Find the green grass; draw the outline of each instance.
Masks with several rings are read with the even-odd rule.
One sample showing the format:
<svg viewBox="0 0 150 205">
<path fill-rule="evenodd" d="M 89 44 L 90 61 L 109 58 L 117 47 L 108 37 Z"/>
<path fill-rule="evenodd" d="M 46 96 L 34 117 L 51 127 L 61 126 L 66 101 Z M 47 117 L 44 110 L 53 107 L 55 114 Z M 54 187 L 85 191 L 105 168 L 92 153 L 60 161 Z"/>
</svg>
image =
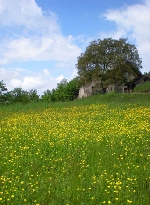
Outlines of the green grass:
<svg viewBox="0 0 150 205">
<path fill-rule="evenodd" d="M 137 85 L 134 89 L 134 92 L 150 92 L 150 82 L 148 82 L 141 84 Z"/>
<path fill-rule="evenodd" d="M 16 103 L 8 105 L 0 105 L 1 111 L 6 112 L 14 112 L 23 111 L 25 112 L 31 110 L 42 110 L 48 108 L 59 108 L 77 106 L 83 105 L 100 104 L 106 104 L 109 106 L 127 106 L 128 104 L 129 103 L 137 105 L 144 105 L 149 106 L 150 104 L 150 94 L 148 93 L 143 94 L 145 95 L 138 93 L 119 93 L 111 92 L 104 95 L 99 94 L 97 95 L 93 95 L 86 98 L 86 97 L 81 99 L 77 99 L 73 101 L 65 102 L 45 102 L 39 101 L 41 102 L 35 102 L 24 104 L 20 103 Z"/>
<path fill-rule="evenodd" d="M 150 142 L 149 138 L 150 128 L 150 95 L 133 93 L 127 94 L 119 94 L 112 93 L 105 95 L 96 95 L 88 98 L 80 99 L 71 102 L 55 103 L 42 103 L 42 102 L 23 105 L 19 104 L 4 106 L 0 106 L 0 131 L 1 139 L 0 143 L 1 155 L 1 167 L 0 172 L 1 176 L 0 199 L 1 204 L 14 205 L 26 204 L 45 205 L 101 205 L 105 204 L 122 205 L 126 205 L 130 204 L 137 205 L 148 205 L 150 201 L 150 162 Z"/>
</svg>

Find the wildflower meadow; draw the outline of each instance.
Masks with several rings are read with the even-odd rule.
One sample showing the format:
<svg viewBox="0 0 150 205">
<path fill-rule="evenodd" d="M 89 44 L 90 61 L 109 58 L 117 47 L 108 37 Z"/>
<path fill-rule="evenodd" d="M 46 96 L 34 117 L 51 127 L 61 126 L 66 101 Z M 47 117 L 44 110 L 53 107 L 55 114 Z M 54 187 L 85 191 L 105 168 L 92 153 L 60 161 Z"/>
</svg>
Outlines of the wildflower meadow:
<svg viewBox="0 0 150 205">
<path fill-rule="evenodd" d="M 150 105 L 140 104 L 128 102 L 125 105 L 114 103 L 111 107 L 109 103 L 94 103 L 93 100 L 90 104 L 75 103 L 68 106 L 48 106 L 44 108 L 40 108 L 40 103 L 37 109 L 15 110 L 10 109 L 11 105 L 5 110 L 0 106 L 0 157 L 1 161 L 0 172 L 1 177 L 0 198 L 0 203 L 8 205 L 99 205 L 107 204 L 118 205 L 126 205 L 130 204 L 137 205 L 146 205 L 150 204 Z"/>
</svg>

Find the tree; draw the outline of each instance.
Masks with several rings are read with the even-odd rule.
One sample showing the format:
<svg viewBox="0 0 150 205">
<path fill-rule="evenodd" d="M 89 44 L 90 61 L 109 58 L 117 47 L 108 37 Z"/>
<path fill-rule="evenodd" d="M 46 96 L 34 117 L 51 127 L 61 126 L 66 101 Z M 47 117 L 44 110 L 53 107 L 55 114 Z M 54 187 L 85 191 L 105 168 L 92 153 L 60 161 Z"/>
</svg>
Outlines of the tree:
<svg viewBox="0 0 150 205">
<path fill-rule="evenodd" d="M 144 72 L 144 75 L 150 75 L 150 71 L 148 72 Z"/>
<path fill-rule="evenodd" d="M 21 102 L 26 103 L 30 102 L 29 94 L 26 90 L 25 92 L 22 88 L 14 88 L 14 90 L 10 92 L 11 96 L 12 96 L 12 100 L 15 102 Z"/>
<path fill-rule="evenodd" d="M 68 82 L 66 87 L 66 91 L 67 97 L 66 95 L 67 100 L 75 100 L 73 99 L 77 98 L 77 97 L 79 93 L 80 84 L 79 86 L 79 80 L 77 77 Z"/>
<path fill-rule="evenodd" d="M 48 90 L 44 91 L 43 95 L 41 97 L 42 101 L 49 101 L 50 103 L 51 99 L 51 95 L 52 95 L 50 90 L 46 89 Z"/>
<path fill-rule="evenodd" d="M 60 81 L 61 82 L 57 84 L 57 88 L 56 88 L 54 93 L 55 101 L 66 101 L 67 100 L 66 97 L 66 88 L 68 81 L 67 83 L 67 79 L 64 79 Z"/>
<path fill-rule="evenodd" d="M 78 78 L 75 78 L 73 79 L 69 82 L 67 82 L 67 79 L 64 79 L 57 84 L 57 88 L 56 89 L 52 89 L 52 91 L 48 90 L 47 89 L 41 97 L 43 101 L 52 101 L 50 102 L 59 101 L 68 101 L 73 100 L 78 96 L 79 90 L 79 82 Z"/>
<path fill-rule="evenodd" d="M 37 94 L 37 90 L 36 89 L 33 89 L 29 90 L 29 91 L 28 95 L 29 93 L 29 97 L 30 101 L 38 101 L 39 99 L 39 95 Z"/>
<path fill-rule="evenodd" d="M 78 78 L 75 78 L 70 81 L 68 82 L 67 83 L 67 79 L 63 79 L 60 83 L 57 84 L 57 87 L 54 93 L 55 100 L 58 101 L 70 101 L 75 99 L 78 95 L 79 91 L 79 87 Z"/>
<path fill-rule="evenodd" d="M 0 81 L 0 105 L 2 102 L 2 104 L 6 102 L 8 100 L 7 97 L 7 92 L 6 94 L 7 89 L 6 84 L 2 81 L 4 80 Z"/>
<path fill-rule="evenodd" d="M 142 67 L 142 62 L 140 58 L 137 50 L 135 46 L 128 43 L 127 40 L 122 38 L 118 40 L 115 40 L 111 38 L 105 38 L 104 40 L 100 40 L 100 39 L 91 42 L 89 46 L 86 49 L 85 53 L 83 53 L 78 57 L 78 61 L 76 65 L 80 79 L 81 84 L 83 85 L 89 82 L 93 81 L 97 81 L 99 82 L 102 89 L 102 90 L 106 88 L 108 84 L 112 83 L 116 84 L 120 84 L 126 82 L 128 79 L 128 75 L 132 75 L 136 76 L 141 74 L 140 70 Z"/>
<path fill-rule="evenodd" d="M 6 84 L 2 81 L 4 80 L 0 81 L 0 94 L 1 96 L 3 91 L 7 91 L 7 89 Z"/>
</svg>

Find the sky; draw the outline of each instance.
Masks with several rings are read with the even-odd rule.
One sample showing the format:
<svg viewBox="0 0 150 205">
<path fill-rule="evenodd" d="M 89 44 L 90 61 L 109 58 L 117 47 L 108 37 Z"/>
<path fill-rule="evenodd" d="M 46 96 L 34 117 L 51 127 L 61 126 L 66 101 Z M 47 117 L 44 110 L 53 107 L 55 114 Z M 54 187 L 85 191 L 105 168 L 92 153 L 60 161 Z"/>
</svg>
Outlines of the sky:
<svg viewBox="0 0 150 205">
<path fill-rule="evenodd" d="M 141 73 L 150 71 L 150 0 L 63 0 L 0 0 L 0 82 L 2 79 L 9 91 L 15 88 L 20 87 L 25 90 L 36 89 L 39 95 L 42 95 L 47 89 L 51 90 L 56 87 L 59 82 L 65 78 L 69 81 L 77 75 L 77 71 L 76 67 L 77 59 L 82 52 L 83 54 L 90 42 L 94 40 L 107 38 L 111 37 L 115 39 L 126 38 L 129 43 L 133 44 L 137 47 L 143 66 Z"/>
</svg>

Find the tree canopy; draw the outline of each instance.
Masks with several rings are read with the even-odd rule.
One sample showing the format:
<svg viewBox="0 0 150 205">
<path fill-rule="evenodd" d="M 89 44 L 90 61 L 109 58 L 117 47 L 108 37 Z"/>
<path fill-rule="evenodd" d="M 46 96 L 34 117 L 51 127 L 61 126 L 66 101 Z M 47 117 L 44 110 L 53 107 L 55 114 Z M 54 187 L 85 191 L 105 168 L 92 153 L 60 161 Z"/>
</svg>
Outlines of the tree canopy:
<svg viewBox="0 0 150 205">
<path fill-rule="evenodd" d="M 2 81 L 4 80 L 0 81 L 0 95 L 1 95 L 3 91 L 7 91 L 7 89 L 6 84 Z"/>
<path fill-rule="evenodd" d="M 91 42 L 89 46 L 86 49 L 85 53 L 82 53 L 78 58 L 78 60 L 76 66 L 77 67 L 80 80 L 81 84 L 83 85 L 94 80 L 95 81 L 99 81 L 102 89 L 106 87 L 109 83 L 119 84 L 127 82 L 129 75 L 138 76 L 136 75 L 141 75 L 140 69 L 142 68 L 142 61 L 139 57 L 138 51 L 135 45 L 129 44 L 126 39 L 120 38 L 122 39 L 117 40 L 110 38 L 106 38 L 103 40 L 99 39 Z"/>
<path fill-rule="evenodd" d="M 0 81 L 0 104 L 6 104 L 6 102 L 13 103 L 21 102 L 22 103 L 37 102 L 41 100 L 44 101 L 52 102 L 65 101 L 70 101 L 75 99 L 76 98 L 77 98 L 80 86 L 79 83 L 78 77 L 76 77 L 74 78 L 68 82 L 67 83 L 67 79 L 64 79 L 58 83 L 56 88 L 54 90 L 54 87 L 51 91 L 47 89 L 43 94 L 41 97 L 37 94 L 37 90 L 36 89 L 32 89 L 28 91 L 24 90 L 20 87 L 19 88 L 15 88 L 11 91 L 8 91 L 8 90 L 5 83 L 2 81 Z"/>
<path fill-rule="evenodd" d="M 42 100 L 45 101 L 50 101 L 54 102 L 59 101 L 69 101 L 73 100 L 78 97 L 79 87 L 78 78 L 75 78 L 71 80 L 72 81 L 67 82 L 67 79 L 63 79 L 59 84 L 58 82 L 56 89 L 52 89 L 52 91 L 48 90 L 46 90 L 42 96 Z"/>
<path fill-rule="evenodd" d="M 27 103 L 32 101 L 36 101 L 36 103 L 39 99 L 39 95 L 37 94 L 37 90 L 35 89 L 31 89 L 30 91 L 26 91 L 19 87 L 20 88 L 15 88 L 11 91 L 8 91 L 8 90 L 5 83 L 2 81 L 4 80 L 0 81 L 0 104 L 4 104 L 9 102 L 13 103 L 18 102 Z"/>
</svg>

